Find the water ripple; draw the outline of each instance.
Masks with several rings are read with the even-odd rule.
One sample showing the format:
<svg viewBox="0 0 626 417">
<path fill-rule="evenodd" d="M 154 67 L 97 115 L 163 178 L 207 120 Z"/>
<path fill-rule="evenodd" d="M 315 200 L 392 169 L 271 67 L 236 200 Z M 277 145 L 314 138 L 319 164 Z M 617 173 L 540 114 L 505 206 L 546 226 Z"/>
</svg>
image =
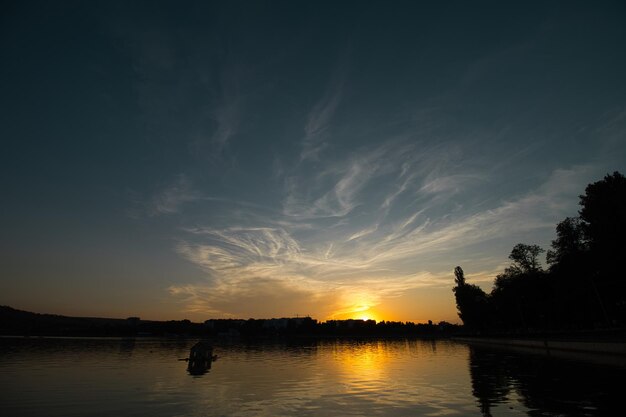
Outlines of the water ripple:
<svg viewBox="0 0 626 417">
<path fill-rule="evenodd" d="M 618 397 L 612 379 L 622 381 L 625 372 L 571 363 L 561 364 L 548 359 L 486 351 L 450 342 L 416 341 L 333 341 L 302 344 L 219 344 L 214 347 L 219 357 L 205 376 L 193 377 L 186 372 L 186 363 L 177 359 L 186 357 L 193 341 L 129 339 L 2 339 L 0 344 L 0 408 L 7 416 L 96 416 L 119 415 L 144 416 L 317 416 L 340 415 L 395 416 L 422 415 L 495 415 L 499 410 L 508 415 L 535 413 L 543 415 L 603 415 Z M 593 384 L 587 375 L 597 375 Z"/>
</svg>

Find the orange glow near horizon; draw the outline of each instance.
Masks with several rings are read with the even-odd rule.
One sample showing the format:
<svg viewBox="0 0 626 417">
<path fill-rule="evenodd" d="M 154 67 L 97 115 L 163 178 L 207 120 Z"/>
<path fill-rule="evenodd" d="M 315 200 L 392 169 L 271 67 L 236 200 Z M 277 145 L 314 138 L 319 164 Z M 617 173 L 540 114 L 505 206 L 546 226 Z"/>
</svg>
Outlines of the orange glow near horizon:
<svg viewBox="0 0 626 417">
<path fill-rule="evenodd" d="M 366 321 L 369 320 L 381 321 L 382 317 L 374 307 L 378 305 L 380 301 L 376 295 L 366 291 L 360 291 L 360 292 L 349 294 L 343 300 L 345 307 L 338 311 L 336 311 L 327 318 L 327 320 L 345 320 L 349 319 Z"/>
<path fill-rule="evenodd" d="M 375 309 L 368 307 L 364 308 L 358 308 L 351 311 L 346 311 L 333 314 L 328 320 L 346 320 L 350 319 L 357 320 L 374 320 L 377 322 L 385 320 Z"/>
</svg>

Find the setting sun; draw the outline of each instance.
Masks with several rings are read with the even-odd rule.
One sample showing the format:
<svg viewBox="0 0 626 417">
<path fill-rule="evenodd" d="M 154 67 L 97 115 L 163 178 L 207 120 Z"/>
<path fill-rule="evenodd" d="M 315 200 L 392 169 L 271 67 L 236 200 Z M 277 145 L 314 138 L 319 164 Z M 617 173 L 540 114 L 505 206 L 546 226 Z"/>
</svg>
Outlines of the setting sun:
<svg viewBox="0 0 626 417">
<path fill-rule="evenodd" d="M 377 322 L 383 320 L 380 314 L 374 308 L 368 307 L 363 308 L 361 305 L 359 308 L 352 309 L 351 311 L 346 311 L 337 313 L 333 315 L 330 319 L 337 320 L 345 320 L 349 319 L 366 321 L 369 320 L 373 320 Z"/>
</svg>

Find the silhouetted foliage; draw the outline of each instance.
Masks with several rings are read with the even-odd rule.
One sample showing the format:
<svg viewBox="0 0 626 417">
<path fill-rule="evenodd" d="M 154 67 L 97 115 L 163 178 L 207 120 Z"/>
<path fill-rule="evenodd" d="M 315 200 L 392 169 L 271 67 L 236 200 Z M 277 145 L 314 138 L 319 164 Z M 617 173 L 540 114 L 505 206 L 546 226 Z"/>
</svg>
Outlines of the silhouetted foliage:
<svg viewBox="0 0 626 417">
<path fill-rule="evenodd" d="M 465 285 L 465 280 L 464 273 L 463 269 L 459 266 L 457 266 L 454 271 L 455 277 L 455 283 L 459 286 Z"/>
<path fill-rule="evenodd" d="M 603 321 L 602 311 L 597 299 L 591 279 L 593 269 L 589 254 L 589 246 L 583 228 L 583 221 L 579 218 L 568 217 L 557 225 L 556 230 L 557 238 L 551 242 L 552 249 L 547 252 L 547 261 L 550 266 L 550 278 L 555 292 L 554 307 L 554 320 L 559 327 L 592 327 L 594 323 Z"/>
<path fill-rule="evenodd" d="M 587 250 L 587 242 L 584 235 L 583 224 L 580 218 L 567 217 L 557 225 L 556 230 L 557 238 L 551 242 L 552 249 L 547 251 L 547 263 L 552 267 L 557 266 L 561 264 L 570 262 L 574 260 Z"/>
<path fill-rule="evenodd" d="M 599 181 L 588 185 L 580 199 L 580 217 L 568 217 L 556 225 L 556 239 L 552 241 L 546 259 L 550 267 L 547 272 L 543 271 L 539 258 L 544 251 L 540 246 L 520 243 L 514 246 L 509 256 L 512 264 L 495 277 L 493 289 L 489 295 L 483 294 L 481 289 L 466 285 L 462 268 L 455 268 L 455 294 L 459 315 L 467 327 L 501 331 L 522 330 L 575 329 L 622 325 L 626 324 L 626 278 L 623 273 L 623 261 L 626 257 L 626 178 L 617 171 Z M 490 313 L 489 318 L 478 313 L 486 311 Z"/>
<path fill-rule="evenodd" d="M 459 316 L 463 322 L 465 326 L 476 330 L 480 330 L 484 328 L 489 317 L 489 304 L 486 293 L 478 286 L 471 284 L 467 284 L 464 277 L 464 273 L 461 267 L 457 266 L 454 271 L 455 275 L 455 281 L 457 285 L 453 290 L 455 297 Z"/>
<path fill-rule="evenodd" d="M 520 243 L 515 245 L 510 254 L 509 257 L 513 262 L 510 268 L 515 269 L 517 273 L 534 273 L 540 271 L 541 267 L 538 258 L 538 256 L 545 251 L 537 245 L 531 245 Z"/>
<path fill-rule="evenodd" d="M 611 324 L 626 324 L 626 279 L 623 272 L 623 261 L 626 257 L 626 178 L 617 171 L 610 175 L 606 175 L 603 180 L 588 185 L 585 190 L 585 194 L 580 196 L 580 202 L 581 208 L 579 212 L 585 236 L 589 244 L 589 262 L 591 266 L 590 283 L 605 320 Z"/>
<path fill-rule="evenodd" d="M 510 328 L 521 328 L 525 329 L 543 327 L 548 316 L 550 288 L 537 256 L 544 251 L 540 246 L 520 243 L 514 246 L 508 258 L 514 262 L 496 277 L 491 295 L 493 310 L 495 314 L 494 321 L 496 327 L 501 329 Z"/>
<path fill-rule="evenodd" d="M 585 190 L 585 194 L 580 196 L 580 203 L 582 207 L 579 212 L 585 234 L 590 243 L 592 250 L 598 251 L 608 256 L 614 255 L 624 250 L 626 233 L 626 178 L 617 171 L 610 175 L 606 175 L 603 180 L 588 185 Z"/>
</svg>

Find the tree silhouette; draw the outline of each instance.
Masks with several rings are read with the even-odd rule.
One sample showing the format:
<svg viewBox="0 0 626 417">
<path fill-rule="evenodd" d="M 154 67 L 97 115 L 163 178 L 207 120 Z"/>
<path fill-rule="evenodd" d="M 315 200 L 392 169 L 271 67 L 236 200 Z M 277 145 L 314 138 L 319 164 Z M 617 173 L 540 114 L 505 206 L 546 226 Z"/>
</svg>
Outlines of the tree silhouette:
<svg viewBox="0 0 626 417">
<path fill-rule="evenodd" d="M 556 235 L 547 254 L 548 272 L 543 271 L 539 257 L 544 251 L 539 245 L 519 243 L 514 246 L 509 256 L 511 264 L 495 278 L 493 290 L 488 296 L 478 286 L 467 284 L 462 268 L 457 266 L 454 271 L 456 285 L 453 289 L 460 318 L 469 328 L 501 331 L 567 328 L 586 328 L 610 325 L 626 325 L 626 278 L 623 273 L 626 256 L 626 178 L 617 171 L 588 186 L 580 199 L 579 217 L 568 217 L 556 225 Z"/>
<path fill-rule="evenodd" d="M 613 324 L 626 324 L 626 284 L 623 272 L 623 259 L 626 259 L 626 178 L 617 171 L 610 175 L 606 175 L 602 180 L 588 185 L 585 190 L 585 194 L 580 196 L 580 202 L 581 208 L 579 212 L 585 236 L 589 243 L 589 260 L 592 272 L 589 279 L 601 307 L 606 320 Z"/>
<path fill-rule="evenodd" d="M 552 249 L 547 252 L 547 261 L 552 267 L 564 263 L 571 262 L 581 255 L 587 248 L 587 243 L 583 228 L 583 224 L 580 218 L 567 217 L 562 222 L 558 223 L 556 228 L 557 238 L 551 242 Z"/>
<path fill-rule="evenodd" d="M 602 302 L 591 279 L 593 271 L 589 255 L 589 246 L 583 228 L 583 221 L 579 218 L 569 217 L 557 224 L 556 230 L 557 238 L 551 242 L 552 249 L 547 252 L 547 261 L 550 266 L 550 278 L 555 294 L 554 307 L 555 321 L 559 326 L 576 327 L 591 327 L 595 322 L 602 321 L 606 322 L 603 311 Z"/>
<path fill-rule="evenodd" d="M 539 262 L 538 257 L 544 250 L 537 245 L 531 245 L 520 243 L 514 246 L 509 256 L 513 263 L 496 277 L 491 296 L 497 326 L 503 329 L 516 328 L 522 328 L 526 329 L 544 327 L 549 316 L 550 298 L 553 292 L 551 289 Z"/>
<path fill-rule="evenodd" d="M 459 266 L 457 266 L 454 271 L 455 277 L 455 283 L 459 286 L 465 285 L 465 280 L 464 273 L 463 269 Z"/>
<path fill-rule="evenodd" d="M 626 226 L 626 178 L 617 171 L 610 175 L 606 175 L 603 180 L 588 185 L 585 190 L 585 194 L 580 196 L 580 204 L 582 208 L 578 211 L 583 222 L 583 228 L 593 250 L 605 252 L 609 255 L 614 255 L 616 251 L 623 250 L 625 246 Z"/>
<path fill-rule="evenodd" d="M 541 267 L 538 258 L 539 255 L 545 251 L 537 245 L 531 245 L 519 243 L 514 246 L 508 258 L 514 262 L 511 268 L 515 268 L 519 273 L 532 273 L 540 271 Z"/>
<path fill-rule="evenodd" d="M 479 287 L 473 284 L 467 284 L 465 280 L 464 273 L 461 267 L 457 266 L 454 271 L 455 275 L 455 281 L 457 286 L 453 288 L 457 306 L 458 314 L 466 327 L 475 330 L 484 330 L 488 324 L 489 316 L 489 303 L 487 294 Z"/>
</svg>

